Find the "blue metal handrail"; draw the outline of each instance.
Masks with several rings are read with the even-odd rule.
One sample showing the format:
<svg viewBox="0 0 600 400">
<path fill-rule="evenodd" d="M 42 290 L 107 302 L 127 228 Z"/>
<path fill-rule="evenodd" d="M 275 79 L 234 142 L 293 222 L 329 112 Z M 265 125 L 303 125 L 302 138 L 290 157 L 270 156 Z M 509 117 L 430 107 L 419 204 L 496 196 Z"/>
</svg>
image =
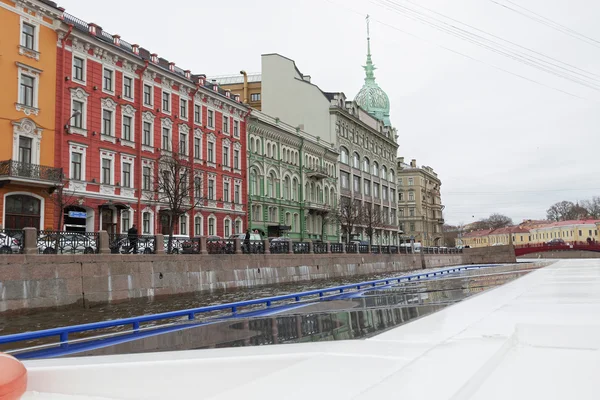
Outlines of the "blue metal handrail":
<svg viewBox="0 0 600 400">
<path fill-rule="evenodd" d="M 407 275 L 333 287 L 302 292 L 218 305 L 207 306 L 191 309 L 106 321 L 22 333 L 0 336 L 0 344 L 4 344 L 45 338 L 55 336 L 59 336 L 61 344 L 67 344 L 69 334 L 122 326 L 131 325 L 133 332 L 139 332 L 140 323 L 163 320 L 187 316 L 189 320 L 194 320 L 197 314 L 231 309 L 232 315 L 236 315 L 239 308 L 260 304 L 264 304 L 268 309 L 275 302 L 293 299 L 298 302 L 305 297 L 318 295 L 320 299 L 324 298 L 326 293 L 337 292 L 342 294 L 346 290 L 358 290 L 381 285 L 388 285 L 394 282 L 399 282 L 424 279 L 454 272 L 497 266 L 499 264 L 490 264 L 488 265 L 475 265 L 451 268 L 411 275 Z"/>
</svg>

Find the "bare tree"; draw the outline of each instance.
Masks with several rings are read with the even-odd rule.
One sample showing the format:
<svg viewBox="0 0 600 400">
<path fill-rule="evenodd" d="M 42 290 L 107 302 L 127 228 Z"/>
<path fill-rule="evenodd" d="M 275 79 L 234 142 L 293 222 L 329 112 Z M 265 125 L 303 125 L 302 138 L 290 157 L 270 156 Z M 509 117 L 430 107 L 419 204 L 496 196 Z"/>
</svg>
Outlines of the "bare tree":
<svg viewBox="0 0 600 400">
<path fill-rule="evenodd" d="M 75 196 L 75 192 L 69 189 L 65 189 L 65 186 L 69 183 L 67 180 L 63 180 L 58 184 L 47 189 L 48 198 L 53 204 L 56 212 L 58 210 L 58 218 L 55 220 L 57 224 L 54 229 L 61 232 L 63 224 L 64 216 L 64 212 L 65 208 L 78 204 L 78 197 Z"/>
<path fill-rule="evenodd" d="M 379 208 L 371 206 L 367 206 L 362 208 L 361 217 L 361 224 L 365 226 L 366 233 L 369 238 L 369 243 L 372 245 L 373 236 L 377 228 L 383 227 L 383 220 L 381 212 Z"/>
<path fill-rule="evenodd" d="M 586 210 L 589 217 L 595 219 L 599 219 L 600 217 L 600 197 L 596 196 L 589 200 L 585 200 L 581 202 L 581 206 Z"/>
<path fill-rule="evenodd" d="M 455 247 L 457 243 L 457 241 L 462 231 L 462 227 L 460 226 L 456 226 L 448 224 L 444 224 L 442 228 L 444 236 L 444 239 L 446 243 L 449 247 Z"/>
<path fill-rule="evenodd" d="M 504 215 L 498 213 L 494 213 L 487 218 L 486 221 L 489 230 L 490 229 L 497 229 L 511 226 L 514 224 L 513 223 L 512 219 Z"/>
<path fill-rule="evenodd" d="M 547 211 L 547 219 L 555 222 L 568 220 L 572 220 L 586 218 L 588 215 L 588 209 L 570 201 L 561 201 L 551 206 Z"/>
<path fill-rule="evenodd" d="M 356 225 L 360 224 L 362 215 L 360 202 L 351 199 L 346 197 L 342 197 L 339 202 L 338 208 L 333 213 L 332 217 L 340 224 L 343 235 L 345 235 L 347 244 L 350 241 L 353 230 Z"/>
<path fill-rule="evenodd" d="M 155 180 L 152 191 L 147 194 L 151 199 L 167 209 L 164 213 L 168 219 L 167 229 L 169 234 L 168 239 L 167 251 L 171 254 L 173 247 L 173 234 L 175 226 L 183 215 L 200 207 L 204 200 L 202 188 L 202 180 L 200 176 L 190 177 L 192 170 L 187 160 L 180 158 L 178 154 L 162 155 L 158 160 L 158 174 Z"/>
</svg>

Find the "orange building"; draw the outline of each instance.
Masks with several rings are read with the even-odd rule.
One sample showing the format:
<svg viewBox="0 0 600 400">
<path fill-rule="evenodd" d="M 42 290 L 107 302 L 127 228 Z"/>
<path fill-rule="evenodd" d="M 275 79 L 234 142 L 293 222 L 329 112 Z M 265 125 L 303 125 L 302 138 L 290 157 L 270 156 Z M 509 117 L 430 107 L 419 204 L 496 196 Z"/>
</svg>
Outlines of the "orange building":
<svg viewBox="0 0 600 400">
<path fill-rule="evenodd" d="M 57 43 L 59 39 L 55 29 L 63 12 L 54 2 L 46 0 L 0 0 L 0 76 L 2 91 L 0 98 L 0 227 L 7 229 L 19 229 L 25 227 L 54 228 L 54 203 L 51 199 L 52 194 L 61 183 L 62 177 L 61 166 L 55 166 L 55 143 Z"/>
</svg>

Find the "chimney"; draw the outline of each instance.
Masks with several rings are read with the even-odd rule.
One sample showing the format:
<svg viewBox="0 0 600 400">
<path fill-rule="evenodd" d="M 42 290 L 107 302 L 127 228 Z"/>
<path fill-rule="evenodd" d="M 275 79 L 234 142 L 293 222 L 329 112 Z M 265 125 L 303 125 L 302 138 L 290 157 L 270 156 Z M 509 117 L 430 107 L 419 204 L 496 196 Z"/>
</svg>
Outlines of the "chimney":
<svg viewBox="0 0 600 400">
<path fill-rule="evenodd" d="M 417 166 L 416 159 L 412 159 L 410 165 L 412 166 L 410 167 L 416 168 Z"/>
<path fill-rule="evenodd" d="M 89 33 L 94 36 L 95 36 L 101 32 L 101 27 L 94 23 L 89 23 L 88 26 Z"/>
<path fill-rule="evenodd" d="M 116 34 L 114 35 L 113 36 L 113 41 L 114 45 L 119 46 L 120 46 L 121 42 L 121 36 Z"/>
<path fill-rule="evenodd" d="M 176 71 L 175 70 L 175 64 L 174 62 L 170 62 L 169 65 L 169 70 L 172 72 Z"/>
<path fill-rule="evenodd" d="M 151 62 L 152 62 L 156 64 L 158 63 L 158 55 L 156 53 L 152 53 L 151 56 Z"/>
<path fill-rule="evenodd" d="M 132 50 L 134 54 L 139 55 L 139 47 L 141 47 L 137 44 L 133 44 L 132 46 Z"/>
</svg>

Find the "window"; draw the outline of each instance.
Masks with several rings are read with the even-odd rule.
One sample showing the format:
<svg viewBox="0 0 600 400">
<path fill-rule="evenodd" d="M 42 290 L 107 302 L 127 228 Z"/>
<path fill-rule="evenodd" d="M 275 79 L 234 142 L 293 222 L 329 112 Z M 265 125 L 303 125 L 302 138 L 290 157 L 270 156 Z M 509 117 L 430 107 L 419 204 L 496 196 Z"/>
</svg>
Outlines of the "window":
<svg viewBox="0 0 600 400">
<path fill-rule="evenodd" d="M 410 225 L 410 231 L 413 232 L 415 231 L 415 225 L 416 224 L 412 223 Z"/>
<path fill-rule="evenodd" d="M 292 182 L 292 200 L 298 201 L 298 181 L 295 177 Z"/>
<path fill-rule="evenodd" d="M 239 137 L 239 121 L 235 120 L 233 122 L 233 133 L 234 137 Z"/>
<path fill-rule="evenodd" d="M 171 136 L 170 130 L 169 128 L 163 127 L 162 130 L 162 149 L 168 151 L 170 151 L 170 134 Z"/>
<path fill-rule="evenodd" d="M 405 209 L 401 208 L 399 210 L 399 216 L 400 218 L 404 218 L 404 210 Z"/>
<path fill-rule="evenodd" d="M 83 122 L 84 104 L 83 102 L 75 100 L 73 100 L 73 106 L 72 115 L 75 115 L 74 116 L 71 120 L 71 125 L 74 127 L 81 129 L 83 128 Z"/>
<path fill-rule="evenodd" d="M 363 162 L 363 171 L 367 173 L 371 172 L 370 171 L 370 162 L 368 158 L 365 158 Z"/>
<path fill-rule="evenodd" d="M 195 105 L 194 108 L 194 119 L 195 123 L 201 124 L 201 105 Z"/>
<path fill-rule="evenodd" d="M 378 176 L 379 172 L 379 167 L 377 162 L 373 162 L 372 173 L 373 176 Z"/>
<path fill-rule="evenodd" d="M 208 142 L 207 153 L 208 161 L 213 163 L 215 162 L 214 157 L 214 143 L 212 142 Z"/>
<path fill-rule="evenodd" d="M 228 182 L 224 182 L 223 187 L 223 201 L 228 202 L 230 201 L 230 183 Z"/>
<path fill-rule="evenodd" d="M 239 184 L 235 184 L 234 187 L 234 203 L 239 204 L 240 202 L 240 186 Z"/>
<path fill-rule="evenodd" d="M 123 116 L 123 127 L 122 136 L 123 140 L 127 141 L 131 141 L 132 139 L 131 133 L 132 117 L 128 116 Z"/>
<path fill-rule="evenodd" d="M 361 192 L 360 183 L 360 177 L 358 176 L 353 176 L 353 186 L 354 192 L 359 193 Z"/>
<path fill-rule="evenodd" d="M 81 180 L 82 176 L 81 171 L 82 173 L 82 153 L 77 152 L 73 152 L 71 155 L 71 179 L 76 180 Z"/>
<path fill-rule="evenodd" d="M 223 132 L 225 133 L 229 133 L 229 117 L 227 116 L 223 116 Z"/>
<path fill-rule="evenodd" d="M 227 238 L 229 237 L 231 233 L 231 229 L 230 228 L 231 222 L 229 219 L 225 219 L 224 222 L 224 237 Z"/>
<path fill-rule="evenodd" d="M 113 86 L 113 76 L 114 72 L 111 70 L 104 68 L 103 73 L 103 89 L 106 91 L 112 92 L 114 91 Z"/>
<path fill-rule="evenodd" d="M 399 201 L 404 201 L 404 194 L 403 192 L 399 192 Z"/>
<path fill-rule="evenodd" d="M 364 179 L 364 194 L 368 196 L 370 196 L 370 188 L 371 182 L 368 180 Z"/>
<path fill-rule="evenodd" d="M 379 198 L 380 190 L 379 192 L 380 185 L 378 183 L 374 183 L 373 186 L 373 195 L 375 198 Z"/>
<path fill-rule="evenodd" d="M 409 211 L 409 215 L 410 217 L 414 217 L 415 215 L 415 210 L 414 208 L 410 208 Z"/>
<path fill-rule="evenodd" d="M 127 232 L 130 227 L 130 211 L 128 211 L 124 210 L 123 212 L 122 210 L 121 221 L 122 221 L 121 226 L 121 231 L 123 232 Z"/>
<path fill-rule="evenodd" d="M 261 94 L 259 93 L 253 93 L 252 92 L 250 101 L 255 102 L 260 101 L 261 99 Z"/>
<path fill-rule="evenodd" d="M 401 186 L 403 185 L 403 180 L 404 179 L 400 178 L 398 180 L 398 185 Z"/>
<path fill-rule="evenodd" d="M 360 157 L 357 152 L 353 153 L 353 167 L 357 169 L 360 169 Z"/>
<path fill-rule="evenodd" d="M 214 191 L 215 183 L 214 179 L 209 179 L 208 184 L 208 199 L 210 200 L 214 200 L 214 195 L 215 195 Z"/>
<path fill-rule="evenodd" d="M 194 197 L 197 199 L 201 198 L 202 187 L 201 186 L 201 178 L 199 177 L 195 177 L 194 180 Z"/>
<path fill-rule="evenodd" d="M 235 234 L 238 234 L 243 233 L 242 228 L 242 221 L 238 219 L 235 222 Z"/>
<path fill-rule="evenodd" d="M 341 184 L 341 188 L 344 189 L 349 189 L 349 173 L 342 171 L 340 171 Z"/>
<path fill-rule="evenodd" d="M 113 112 L 109 110 L 103 110 L 103 129 L 102 133 L 103 135 L 112 136 L 112 130 Z"/>
<path fill-rule="evenodd" d="M 408 200 L 410 201 L 414 201 L 415 199 L 414 192 L 412 191 L 409 192 Z"/>
<path fill-rule="evenodd" d="M 183 155 L 187 155 L 188 153 L 187 146 L 188 148 L 187 141 L 187 134 L 183 133 L 180 133 L 179 136 L 179 153 Z"/>
<path fill-rule="evenodd" d="M 169 113 L 170 111 L 170 102 L 171 100 L 170 93 L 164 92 L 162 94 L 162 106 L 163 112 Z"/>
<path fill-rule="evenodd" d="M 197 216 L 194 219 L 194 226 L 195 236 L 201 236 L 202 234 L 202 226 L 201 217 Z"/>
<path fill-rule="evenodd" d="M 75 57 L 73 59 L 73 79 L 81 82 L 85 81 L 84 72 L 85 65 L 85 61 L 83 58 Z"/>
<path fill-rule="evenodd" d="M 381 177 L 382 179 L 387 180 L 387 168 L 384 166 L 382 166 L 381 171 Z"/>
<path fill-rule="evenodd" d="M 152 135 L 152 125 L 150 122 L 144 121 L 143 124 L 143 131 L 142 144 L 147 146 L 151 146 L 152 140 L 151 141 Z"/>
<path fill-rule="evenodd" d="M 414 179 L 412 178 L 408 178 L 408 184 L 409 186 L 413 186 L 414 184 Z"/>
<path fill-rule="evenodd" d="M 143 95 L 144 97 L 144 104 L 150 106 L 152 106 L 152 92 L 153 88 L 151 85 L 145 84 L 144 85 Z"/>
<path fill-rule="evenodd" d="M 36 46 L 35 39 L 35 26 L 25 23 L 23 23 L 21 45 L 26 48 L 30 50 L 35 50 L 35 44 Z"/>
<path fill-rule="evenodd" d="M 208 234 L 212 236 L 215 235 L 215 219 L 212 217 L 210 217 L 208 223 Z"/>
<path fill-rule="evenodd" d="M 214 111 L 212 110 L 207 110 L 207 121 L 208 127 L 214 127 Z"/>
<path fill-rule="evenodd" d="M 35 78 L 21 73 L 20 96 L 19 103 L 29 107 L 34 107 L 34 92 Z"/>
<path fill-rule="evenodd" d="M 180 99 L 180 118 L 185 119 L 187 119 L 187 100 L 184 99 Z"/>
<path fill-rule="evenodd" d="M 101 183 L 104 184 L 108 185 L 112 184 L 112 160 L 104 158 L 103 160 L 102 158 L 102 176 Z"/>
<path fill-rule="evenodd" d="M 388 187 L 384 186 L 382 186 L 382 200 L 386 201 L 388 198 Z"/>
<path fill-rule="evenodd" d="M 201 159 L 201 139 L 199 138 L 194 138 L 194 158 L 199 159 Z"/>
<path fill-rule="evenodd" d="M 222 162 L 223 166 L 228 167 L 230 166 L 230 159 L 229 152 L 229 148 L 228 146 L 224 146 L 223 149 L 223 157 Z"/>
<path fill-rule="evenodd" d="M 344 164 L 348 164 L 348 159 L 349 155 L 348 151 L 345 147 L 341 147 L 340 150 L 340 162 Z"/>
<path fill-rule="evenodd" d="M 392 188 L 390 188 L 390 200 L 393 202 L 397 201 L 396 200 L 396 190 Z"/>
<path fill-rule="evenodd" d="M 236 149 L 234 149 L 234 169 L 240 169 L 240 150 Z"/>
<path fill-rule="evenodd" d="M 147 166 L 143 166 L 143 176 L 142 189 L 148 191 L 150 190 L 151 182 L 151 168 Z"/>
<path fill-rule="evenodd" d="M 130 99 L 133 99 L 133 80 L 132 78 L 127 76 L 123 76 L 123 97 Z"/>
<path fill-rule="evenodd" d="M 186 215 L 182 215 L 180 216 L 179 227 L 179 234 L 183 235 L 187 235 L 187 217 Z"/>
<path fill-rule="evenodd" d="M 132 184 L 131 179 L 131 170 L 132 166 L 130 162 L 126 162 L 122 164 L 123 169 L 122 174 L 122 179 L 121 186 L 127 188 L 131 188 Z"/>
<path fill-rule="evenodd" d="M 188 175 L 186 170 L 184 170 L 180 175 L 180 184 L 181 192 L 187 197 L 189 194 L 188 179 Z"/>
<path fill-rule="evenodd" d="M 151 214 L 148 212 L 144 212 L 142 215 L 142 233 L 146 235 L 151 233 L 150 230 Z"/>
</svg>

